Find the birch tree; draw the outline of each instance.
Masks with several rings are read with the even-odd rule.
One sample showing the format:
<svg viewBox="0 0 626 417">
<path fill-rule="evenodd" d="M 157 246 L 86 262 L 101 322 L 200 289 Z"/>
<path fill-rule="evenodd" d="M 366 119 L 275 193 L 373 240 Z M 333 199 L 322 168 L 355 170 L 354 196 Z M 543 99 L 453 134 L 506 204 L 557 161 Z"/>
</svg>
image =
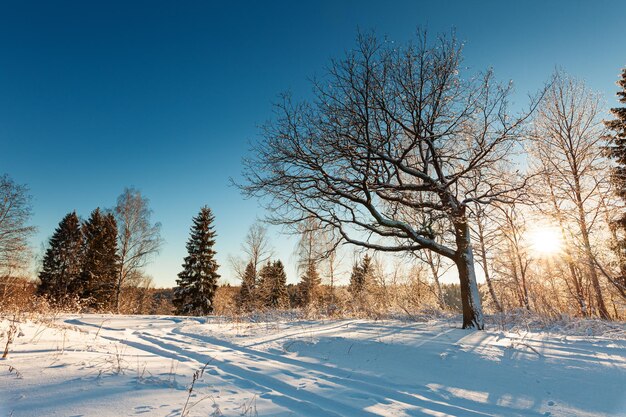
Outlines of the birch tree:
<svg viewBox="0 0 626 417">
<path fill-rule="evenodd" d="M 273 256 L 273 249 L 267 233 L 267 228 L 258 222 L 251 225 L 246 236 L 242 249 L 246 256 L 248 261 L 251 262 L 256 275 L 260 271 L 260 266 L 268 261 Z"/>
<path fill-rule="evenodd" d="M 119 312 L 122 290 L 129 277 L 137 273 L 146 266 L 152 256 L 157 254 L 162 244 L 160 233 L 160 223 L 152 223 L 151 219 L 152 211 L 149 207 L 149 200 L 142 196 L 138 190 L 128 187 L 118 198 L 114 213 L 118 228 L 119 271 L 116 279 L 115 292 L 115 309 Z"/>
<path fill-rule="evenodd" d="M 593 290 L 595 306 L 600 317 L 606 319 L 610 318 L 604 299 L 598 273 L 592 240 L 594 232 L 598 231 L 602 209 L 601 200 L 598 193 L 608 184 L 606 174 L 608 167 L 603 155 L 604 141 L 604 130 L 601 118 L 600 96 L 591 91 L 581 82 L 559 71 L 555 76 L 538 110 L 534 123 L 534 146 L 542 169 L 551 183 L 549 187 L 555 199 L 561 203 L 560 216 L 566 216 L 565 220 L 575 227 L 574 235 L 581 250 L 585 273 Z"/>
<path fill-rule="evenodd" d="M 238 305 L 242 309 L 247 310 L 252 309 L 257 303 L 257 294 L 260 269 L 262 264 L 269 261 L 274 252 L 267 233 L 267 228 L 257 221 L 251 225 L 241 246 L 241 250 L 245 255 L 245 259 L 239 256 L 229 256 L 229 262 L 234 272 L 241 279 L 242 283 L 237 299 Z"/>
<path fill-rule="evenodd" d="M 28 243 L 29 237 L 35 232 L 36 228 L 28 224 L 32 215 L 31 200 L 26 186 L 17 184 L 7 175 L 2 175 L 0 178 L 0 277 L 9 277 L 12 271 L 19 269 L 26 263 L 29 252 Z"/>
</svg>

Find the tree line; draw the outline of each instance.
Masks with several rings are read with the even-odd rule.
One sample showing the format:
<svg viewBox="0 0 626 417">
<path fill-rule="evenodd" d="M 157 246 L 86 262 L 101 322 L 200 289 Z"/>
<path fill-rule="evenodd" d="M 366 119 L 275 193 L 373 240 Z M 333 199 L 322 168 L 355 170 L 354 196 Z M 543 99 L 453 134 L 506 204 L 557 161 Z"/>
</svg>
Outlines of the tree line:
<svg viewBox="0 0 626 417">
<path fill-rule="evenodd" d="M 522 309 L 548 315 L 569 314 L 584 317 L 625 318 L 626 302 L 626 107 L 610 108 L 611 120 L 605 120 L 603 98 L 579 80 L 558 69 L 529 100 L 527 109 L 511 110 L 512 83 L 498 83 L 492 70 L 470 74 L 463 66 L 462 47 L 451 34 L 433 38 L 421 31 L 415 40 L 405 45 L 378 40 L 373 34 L 359 34 L 355 48 L 330 64 L 324 74 L 313 82 L 315 100 L 297 102 L 288 94 L 281 95 L 273 118 L 261 128 L 262 137 L 244 162 L 242 192 L 267 204 L 269 223 L 282 225 L 299 236 L 297 248 L 299 284 L 288 286 L 283 262 L 274 258 L 264 227 L 253 225 L 242 247 L 242 255 L 229 262 L 242 283 L 231 298 L 238 313 L 267 308 L 334 306 L 342 301 L 368 309 L 373 304 L 427 299 L 441 309 L 459 301 L 464 327 L 484 328 L 484 313 Z M 93 308 L 119 308 L 121 288 L 137 274 L 160 246 L 159 225 L 150 222 L 147 201 L 135 190 L 127 190 L 113 211 L 96 209 L 84 223 L 72 212 L 59 224 L 44 258 L 40 291 L 50 295 L 88 299 Z M 209 314 L 220 304 L 214 245 L 216 240 L 211 210 L 205 206 L 193 220 L 185 261 L 172 300 L 178 314 Z M 26 226 L 30 213 L 26 189 L 4 176 L 0 182 L 6 216 L 0 210 L 0 260 L 5 272 L 18 265 L 32 227 Z M 338 250 L 346 244 L 368 252 L 354 262 L 348 287 L 337 286 Z M 398 269 L 385 272 L 376 254 L 398 254 Z M 534 233 L 559 242 L 540 250 L 530 237 Z M 618 80 L 618 101 L 626 104 L 626 68 Z M 450 273 L 458 277 L 458 294 L 442 281 Z M 403 288 L 408 296 L 392 295 L 394 289 Z"/>
</svg>

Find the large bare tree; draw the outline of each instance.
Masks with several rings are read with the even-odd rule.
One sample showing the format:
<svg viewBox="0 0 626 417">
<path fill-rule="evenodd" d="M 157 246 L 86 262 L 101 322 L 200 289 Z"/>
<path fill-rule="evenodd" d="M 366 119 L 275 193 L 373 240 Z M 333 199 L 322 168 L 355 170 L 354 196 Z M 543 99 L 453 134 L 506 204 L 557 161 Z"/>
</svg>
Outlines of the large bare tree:
<svg viewBox="0 0 626 417">
<path fill-rule="evenodd" d="M 114 213 L 118 228 L 118 246 L 120 261 L 120 266 L 116 284 L 116 295 L 115 306 L 119 312 L 121 298 L 120 297 L 123 287 L 131 276 L 138 273 L 149 261 L 151 256 L 155 255 L 159 251 L 162 241 L 160 234 L 160 223 L 152 223 L 151 219 L 152 211 L 149 207 L 149 200 L 141 195 L 138 190 L 131 188 L 126 188 L 118 198 Z"/>
<path fill-rule="evenodd" d="M 490 170 L 491 166 L 509 155 L 516 145 L 529 112 L 513 117 L 507 109 L 511 85 L 502 86 L 494 81 L 491 71 L 467 79 L 461 78 L 461 47 L 452 36 L 441 36 L 431 43 L 425 33 L 419 33 L 415 42 L 405 46 L 379 41 L 372 35 L 360 35 L 355 49 L 342 59 L 331 61 L 324 77 L 314 82 L 315 99 L 307 102 L 293 103 L 287 94 L 276 106 L 276 114 L 263 130 L 263 139 L 257 144 L 250 159 L 245 161 L 243 190 L 247 195 L 261 197 L 273 211 L 270 220 L 280 223 L 295 223 L 314 216 L 325 225 L 335 229 L 343 242 L 386 252 L 430 250 L 453 261 L 458 271 L 463 305 L 463 328 L 484 329 L 484 320 L 476 278 L 468 217 L 468 206 L 474 204 L 488 204 L 496 200 L 507 200 L 520 184 L 512 185 Z M 445 220 L 453 238 L 439 244 L 429 222 L 414 223 L 415 212 L 425 213 L 433 221 Z"/>
</svg>

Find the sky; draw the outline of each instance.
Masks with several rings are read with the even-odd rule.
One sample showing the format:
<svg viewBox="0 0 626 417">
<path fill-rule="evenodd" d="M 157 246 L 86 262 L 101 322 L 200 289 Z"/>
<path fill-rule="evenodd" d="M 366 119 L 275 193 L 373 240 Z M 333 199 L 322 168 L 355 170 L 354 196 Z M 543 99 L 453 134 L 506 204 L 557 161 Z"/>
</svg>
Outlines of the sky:
<svg viewBox="0 0 626 417">
<path fill-rule="evenodd" d="M 147 269 L 158 287 L 173 286 L 183 258 L 191 220 L 205 204 L 213 209 L 218 237 L 216 246 L 223 279 L 236 284 L 227 260 L 229 255 L 238 255 L 249 225 L 266 214 L 256 200 L 246 200 L 231 182 L 241 177 L 241 160 L 259 137 L 259 126 L 271 117 L 272 103 L 281 92 L 290 91 L 297 100 L 311 98 L 311 77 L 322 73 L 330 59 L 338 58 L 355 45 L 357 30 L 371 30 L 401 44 L 411 39 L 419 26 L 433 33 L 455 30 L 458 38 L 465 42 L 465 65 L 473 72 L 493 67 L 498 80 L 515 82 L 517 105 L 523 106 L 526 94 L 539 90 L 557 66 L 581 79 L 604 96 L 608 106 L 615 105 L 616 78 L 626 63 L 626 1 L 228 1 L 218 2 L 206 1 L 0 1 L 0 174 L 7 173 L 18 183 L 28 185 L 33 198 L 33 224 L 39 228 L 31 243 L 37 254 L 63 216 L 74 209 L 85 219 L 95 207 L 111 208 L 125 187 L 137 187 L 150 201 L 154 220 L 162 223 L 163 248 Z M 269 230 L 276 256 L 286 262 L 289 283 L 297 281 L 293 251 L 295 240 L 282 235 L 280 229 Z"/>
</svg>

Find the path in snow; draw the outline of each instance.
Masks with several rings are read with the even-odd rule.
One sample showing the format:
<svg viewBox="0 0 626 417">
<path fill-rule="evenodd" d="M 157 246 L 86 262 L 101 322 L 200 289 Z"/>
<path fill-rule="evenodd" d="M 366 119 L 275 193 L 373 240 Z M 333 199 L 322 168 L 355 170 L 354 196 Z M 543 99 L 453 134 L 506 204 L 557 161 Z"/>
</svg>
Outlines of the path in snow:
<svg viewBox="0 0 626 417">
<path fill-rule="evenodd" d="M 214 319 L 186 319 L 167 317 L 112 316 L 92 315 L 64 318 L 63 323 L 80 331 L 67 336 L 74 350 L 64 349 L 62 357 L 67 369 L 45 367 L 41 385 L 28 380 L 27 372 L 37 366 L 29 363 L 46 354 L 33 343 L 16 343 L 10 358 L 15 367 L 26 369 L 21 380 L 1 373 L 0 387 L 13 415 L 111 415 L 180 415 L 187 396 L 186 388 L 193 372 L 208 363 L 204 376 L 196 384 L 191 402 L 204 399 L 190 409 L 190 415 L 223 415 L 318 416 L 609 416 L 626 415 L 626 341 L 594 337 L 576 337 L 541 333 L 471 332 L 456 328 L 454 322 L 438 321 L 425 323 L 379 322 L 350 320 L 277 323 L 229 323 Z M 80 374 L 83 369 L 69 366 L 83 361 L 91 370 L 99 355 L 115 358 L 122 356 L 124 364 L 137 363 L 135 374 L 128 369 L 123 375 L 111 372 L 96 376 Z M 54 401 L 57 395 L 65 395 L 66 401 Z"/>
</svg>

